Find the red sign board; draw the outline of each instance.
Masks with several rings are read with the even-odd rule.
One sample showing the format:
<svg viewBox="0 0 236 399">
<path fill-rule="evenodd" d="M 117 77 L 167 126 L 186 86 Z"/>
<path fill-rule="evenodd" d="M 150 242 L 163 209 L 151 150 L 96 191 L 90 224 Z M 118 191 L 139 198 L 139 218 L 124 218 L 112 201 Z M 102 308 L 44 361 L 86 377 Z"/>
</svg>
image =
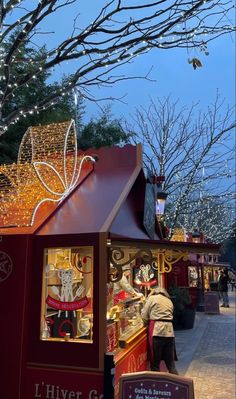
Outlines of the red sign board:
<svg viewBox="0 0 236 399">
<path fill-rule="evenodd" d="M 120 394 L 119 399 L 167 399 L 165 398 L 174 399 L 194 399 L 193 379 L 182 377 L 168 373 L 144 372 L 139 372 L 126 375 L 122 375 L 120 379 Z"/>
<path fill-rule="evenodd" d="M 147 369 L 147 338 L 145 333 L 144 338 L 131 350 L 119 361 L 115 365 L 115 396 L 114 394 L 115 399 L 118 399 L 119 391 L 119 384 L 121 375 L 127 373 L 132 373 L 137 371 L 143 371 Z"/>
<path fill-rule="evenodd" d="M 106 340 L 107 348 L 107 352 L 111 352 L 115 350 L 115 349 L 118 345 L 118 327 L 117 322 L 113 322 L 107 326 Z"/>
</svg>

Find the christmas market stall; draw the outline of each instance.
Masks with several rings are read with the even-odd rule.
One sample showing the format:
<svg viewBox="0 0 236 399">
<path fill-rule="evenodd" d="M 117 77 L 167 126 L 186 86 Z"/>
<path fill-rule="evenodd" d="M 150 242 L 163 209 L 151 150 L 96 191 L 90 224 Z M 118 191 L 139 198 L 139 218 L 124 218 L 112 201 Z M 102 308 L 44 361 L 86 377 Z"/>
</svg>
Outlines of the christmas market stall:
<svg viewBox="0 0 236 399">
<path fill-rule="evenodd" d="M 23 137 L 16 164 L 0 166 L 0 299 L 3 307 L 0 316 L 1 328 L 0 332 L 2 368 L 1 374 L 0 397 L 6 399 L 117 399 L 119 394 L 119 378 L 123 373 L 147 370 L 147 334 L 140 315 L 143 304 L 152 286 L 166 286 L 166 276 L 180 259 L 187 259 L 188 253 L 194 251 L 194 243 L 188 248 L 181 244 L 167 241 L 155 214 L 156 187 L 152 180 L 145 177 L 142 165 L 142 145 L 94 149 L 83 153 L 78 150 L 74 121 L 29 128 Z"/>
<path fill-rule="evenodd" d="M 122 278 L 123 269 L 115 265 L 109 253 L 110 249 L 109 230 L 121 206 L 125 203 L 130 192 L 128 208 L 135 205 L 130 219 L 123 220 L 129 236 L 135 222 L 132 217 L 141 218 L 145 189 L 145 177 L 142 169 L 141 146 L 126 146 L 122 148 L 101 149 L 90 155 L 78 154 L 74 122 L 72 122 L 29 128 L 23 137 L 16 164 L 0 166 L 0 263 L 1 303 L 5 304 L 1 316 L 1 341 L 5 343 L 1 346 L 2 370 L 2 383 L 0 387 L 0 396 L 5 399 L 30 399 L 34 398 L 73 399 L 112 397 L 109 393 L 104 392 L 108 386 L 110 391 L 118 381 L 119 375 L 125 371 L 145 370 L 147 366 L 146 351 L 146 332 L 140 317 L 142 294 L 133 288 L 133 277 L 131 265 L 127 260 L 131 255 L 126 251 L 127 290 L 115 295 L 115 287 Z M 106 354 L 112 354 L 112 360 L 115 364 L 115 373 L 110 369 Z M 141 229 L 142 237 L 148 239 L 145 229 Z"/>
<path fill-rule="evenodd" d="M 182 250 L 188 251 L 188 255 L 187 259 L 180 259 L 173 267 L 170 273 L 166 277 L 166 285 L 168 289 L 174 286 L 187 290 L 191 298 L 191 305 L 199 311 L 204 311 L 204 293 L 210 290 L 210 283 L 211 279 L 209 276 L 208 269 L 206 269 L 206 259 L 217 259 L 220 249 L 220 245 L 205 242 L 202 234 L 194 232 L 186 234 L 183 229 L 175 229 L 174 233 L 169 244 L 170 248 L 172 244 L 179 246 L 180 251 L 183 246 Z"/>
</svg>

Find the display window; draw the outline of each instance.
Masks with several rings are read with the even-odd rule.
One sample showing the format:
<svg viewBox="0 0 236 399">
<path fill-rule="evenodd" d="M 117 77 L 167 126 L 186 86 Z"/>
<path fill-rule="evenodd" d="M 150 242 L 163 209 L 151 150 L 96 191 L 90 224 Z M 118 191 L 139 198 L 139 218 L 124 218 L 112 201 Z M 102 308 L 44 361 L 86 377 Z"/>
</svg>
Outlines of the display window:
<svg viewBox="0 0 236 399">
<path fill-rule="evenodd" d="M 210 284 L 211 276 L 210 272 L 204 272 L 204 289 L 207 291 L 211 290 L 210 289 Z"/>
<path fill-rule="evenodd" d="M 134 278 L 136 274 L 134 273 L 135 267 L 131 264 L 127 264 L 123 269 L 123 273 L 121 279 L 114 283 L 110 281 L 107 285 L 107 352 L 114 351 L 117 347 L 124 348 L 132 341 L 132 337 L 143 327 L 143 322 L 141 316 L 141 311 L 145 297 L 141 291 L 143 287 L 137 286 L 134 282 Z"/>
<path fill-rule="evenodd" d="M 42 282 L 41 326 L 40 336 L 40 340 L 80 342 L 93 343 L 93 247 L 82 247 L 48 248 L 44 249 L 44 260 Z"/>
<path fill-rule="evenodd" d="M 198 277 L 201 277 L 199 276 L 201 275 L 198 276 L 198 271 L 196 266 L 189 266 L 188 269 L 188 273 L 189 287 L 198 287 Z"/>
</svg>

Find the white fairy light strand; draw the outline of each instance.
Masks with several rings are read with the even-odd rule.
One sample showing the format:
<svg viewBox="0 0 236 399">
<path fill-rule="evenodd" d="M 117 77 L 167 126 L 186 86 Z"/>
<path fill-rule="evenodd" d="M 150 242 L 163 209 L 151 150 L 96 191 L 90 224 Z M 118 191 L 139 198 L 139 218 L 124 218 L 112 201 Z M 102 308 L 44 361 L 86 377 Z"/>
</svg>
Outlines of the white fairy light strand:
<svg viewBox="0 0 236 399">
<path fill-rule="evenodd" d="M 60 203 L 76 186 L 78 182 L 84 162 L 88 161 L 94 163 L 95 159 L 90 156 L 78 156 L 77 143 L 77 137 L 75 127 L 75 123 L 72 119 L 71 123 L 66 122 L 36 127 L 28 129 L 23 137 L 20 147 L 16 164 L 8 165 L 0 165 L 0 174 L 6 177 L 0 183 L 0 225 L 6 226 L 13 223 L 20 226 L 33 225 L 38 210 L 43 203 L 47 202 Z"/>
<path fill-rule="evenodd" d="M 73 52 L 75 52 L 75 57 L 83 55 L 83 56 L 92 55 L 93 52 L 103 59 L 104 61 L 101 66 L 108 69 L 108 67 L 121 62 L 138 56 L 154 47 L 172 47 L 171 41 L 179 43 L 181 48 L 181 41 L 184 47 L 188 41 L 188 46 L 191 46 L 191 41 L 187 37 L 189 33 L 192 38 L 209 33 L 207 28 L 203 26 L 204 17 L 200 24 L 190 32 L 185 32 L 181 26 L 189 17 L 192 21 L 192 16 L 188 16 L 189 11 L 186 5 L 186 10 L 182 11 L 177 10 L 174 14 L 177 19 L 170 30 L 162 32 L 154 39 L 150 36 L 148 32 L 143 35 L 143 37 L 128 49 L 128 46 L 125 46 L 125 53 L 122 42 L 113 43 L 109 51 L 105 48 L 91 48 L 84 48 L 80 53 L 75 46 L 72 53 L 68 54 L 68 61 L 73 56 Z M 30 109 L 24 110 L 22 114 L 18 115 L 12 120 L 7 121 L 7 123 L 3 123 L 1 128 L 6 131 L 9 124 L 13 124 L 18 122 L 19 118 L 26 117 L 27 114 L 31 114 L 39 111 L 35 111 L 31 107 Z M 25 20 L 23 15 L 17 22 L 19 27 L 23 22 L 25 26 L 22 30 L 22 33 L 27 34 L 27 25 L 34 25 L 33 14 L 30 19 Z M 202 12 L 201 7 L 211 2 L 209 1 L 201 1 L 197 2 L 191 3 L 192 7 L 196 6 L 196 10 L 192 14 L 196 16 L 197 14 Z M 57 52 L 59 55 L 64 51 L 60 45 L 58 49 L 50 50 L 45 58 L 45 61 L 52 59 Z M 92 32 L 93 24 L 82 32 L 81 36 L 86 39 Z M 219 34 L 222 29 L 229 32 L 236 28 L 232 26 L 226 25 L 220 28 Z M 130 26 L 133 30 L 133 34 L 137 32 L 135 21 L 130 20 Z M 11 3 L 11 9 L 18 5 L 21 1 L 16 0 Z M 135 50 L 135 45 L 139 45 L 144 44 L 143 48 Z M 46 107 L 52 106 L 54 105 L 54 101 L 47 103 Z M 37 73 L 33 73 L 31 79 L 37 79 Z M 42 7 L 45 7 L 44 2 L 39 1 L 38 4 L 42 4 Z M 106 15 L 107 7 L 106 5 L 104 8 L 104 15 Z M 193 47 L 201 44 L 200 40 L 197 44 L 193 43 Z M 162 41 L 164 37 L 165 43 L 159 43 L 158 39 Z M 9 92 L 12 96 L 13 90 L 11 86 Z M 17 89 L 17 82 L 13 82 L 13 85 L 16 85 L 14 90 Z M 214 34 L 217 35 L 217 29 L 215 25 L 215 28 Z M 61 62 L 67 62 L 67 59 L 61 59 Z M 13 55 L 12 62 L 17 62 Z M 84 46 L 86 45 L 86 40 L 81 44 Z M 125 31 L 123 34 L 124 38 L 127 37 Z M 91 63 L 97 64 L 91 58 Z M 30 63 L 34 64 L 34 60 L 30 60 Z M 109 53 L 114 59 L 109 58 Z M 2 60 L 4 61 L 5 57 L 3 55 Z M 172 30 L 176 27 L 176 31 Z M 64 91 L 63 86 L 61 91 Z M 4 35 L 5 31 L 1 33 Z M 99 20 L 96 21 L 98 24 Z M 0 94 L 2 95 L 2 90 Z"/>
</svg>

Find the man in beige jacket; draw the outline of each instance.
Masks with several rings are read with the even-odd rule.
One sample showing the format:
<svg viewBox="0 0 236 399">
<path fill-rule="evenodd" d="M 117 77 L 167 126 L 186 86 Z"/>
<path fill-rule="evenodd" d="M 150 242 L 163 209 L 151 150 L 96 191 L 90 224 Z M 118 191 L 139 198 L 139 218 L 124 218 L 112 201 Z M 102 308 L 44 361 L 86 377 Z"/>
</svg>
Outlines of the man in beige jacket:
<svg viewBox="0 0 236 399">
<path fill-rule="evenodd" d="M 142 311 L 142 317 L 145 324 L 149 323 L 149 333 L 150 351 L 151 355 L 150 364 L 152 371 L 160 371 L 160 366 L 161 360 L 164 360 L 169 373 L 178 374 L 175 364 L 175 341 L 172 320 L 173 322 L 173 304 L 167 292 L 164 288 L 157 288 L 152 290 L 146 302 Z"/>
</svg>

